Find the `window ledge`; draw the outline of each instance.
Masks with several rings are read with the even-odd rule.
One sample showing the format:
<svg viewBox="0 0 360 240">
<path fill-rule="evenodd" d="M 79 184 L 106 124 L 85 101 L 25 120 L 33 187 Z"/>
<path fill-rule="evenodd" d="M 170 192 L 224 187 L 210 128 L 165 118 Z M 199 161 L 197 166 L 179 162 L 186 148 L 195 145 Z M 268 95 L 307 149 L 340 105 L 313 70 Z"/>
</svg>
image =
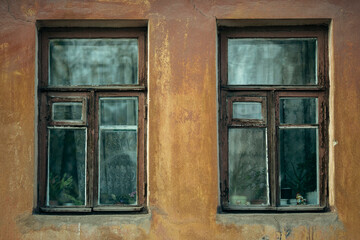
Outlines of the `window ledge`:
<svg viewBox="0 0 360 240">
<path fill-rule="evenodd" d="M 47 213 L 84 213 L 91 212 L 91 208 L 85 208 L 67 207 L 40 207 L 41 211 Z"/>
<path fill-rule="evenodd" d="M 277 207 L 267 206 L 261 207 L 263 206 L 244 206 L 233 205 L 229 206 L 223 206 L 223 211 L 226 212 L 236 212 L 240 213 L 242 211 L 254 211 L 266 213 L 268 211 L 289 212 L 321 212 L 325 211 L 326 208 L 324 207 L 313 205 L 290 206 Z"/>
<path fill-rule="evenodd" d="M 322 226 L 327 227 L 332 226 L 338 228 L 343 228 L 343 226 L 339 219 L 337 214 L 333 212 L 328 212 L 326 213 L 261 213 L 250 213 L 217 213 L 216 220 L 217 224 L 232 225 L 268 225 L 273 226 L 277 229 L 282 230 L 280 229 L 291 227 L 306 226 Z"/>
<path fill-rule="evenodd" d="M 61 228 L 62 226 L 75 225 L 86 225 L 99 227 L 104 226 L 118 226 L 123 224 L 128 225 L 136 225 L 141 227 L 146 231 L 150 231 L 151 219 L 151 213 L 143 214 L 134 213 L 122 214 L 109 214 L 105 213 L 101 214 L 72 215 L 66 214 L 67 215 L 59 214 L 24 214 L 17 217 L 16 220 L 17 225 L 25 232 L 35 231 L 40 230 L 44 228 L 52 227 Z"/>
<path fill-rule="evenodd" d="M 39 213 L 60 213 L 58 214 L 65 213 L 75 213 L 73 214 L 82 213 L 88 213 L 93 214 L 91 213 L 101 214 L 101 212 L 103 212 L 107 214 L 112 213 L 116 214 L 117 213 L 125 213 L 130 214 L 147 213 L 147 211 L 146 207 L 142 206 L 98 206 L 93 208 L 89 207 L 40 207 L 41 212 Z"/>
<path fill-rule="evenodd" d="M 130 207 L 132 206 L 125 207 L 107 206 L 100 206 L 98 207 L 94 207 L 93 210 L 95 212 L 139 212 L 143 210 L 143 207 L 141 206 L 136 206 Z"/>
<path fill-rule="evenodd" d="M 100 206 L 92 208 L 86 207 L 42 207 L 40 208 L 41 212 L 48 213 L 82 213 L 101 212 L 115 212 L 113 213 L 120 212 L 140 212 L 145 208 L 142 206 L 129 206 L 125 207 L 107 206 Z"/>
</svg>

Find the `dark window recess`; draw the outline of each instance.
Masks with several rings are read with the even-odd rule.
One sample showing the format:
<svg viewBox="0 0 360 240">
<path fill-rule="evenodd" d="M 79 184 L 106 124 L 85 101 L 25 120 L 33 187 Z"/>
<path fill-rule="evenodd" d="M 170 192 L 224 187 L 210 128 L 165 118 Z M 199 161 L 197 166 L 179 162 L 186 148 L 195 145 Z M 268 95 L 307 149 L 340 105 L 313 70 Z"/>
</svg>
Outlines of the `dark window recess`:
<svg viewBox="0 0 360 240">
<path fill-rule="evenodd" d="M 46 212 L 139 211 L 143 211 L 146 203 L 146 141 L 146 53 L 146 30 L 141 28 L 123 29 L 98 29 L 94 28 L 80 29 L 45 28 L 40 31 L 40 46 L 39 119 L 39 186 L 38 210 Z"/>
<path fill-rule="evenodd" d="M 328 89 L 327 28 L 322 26 L 306 26 L 302 27 L 277 27 L 221 28 L 219 36 L 220 47 L 219 56 L 220 71 L 219 92 L 219 129 L 221 189 L 221 202 L 223 211 L 324 211 L 327 207 L 328 121 Z"/>
</svg>

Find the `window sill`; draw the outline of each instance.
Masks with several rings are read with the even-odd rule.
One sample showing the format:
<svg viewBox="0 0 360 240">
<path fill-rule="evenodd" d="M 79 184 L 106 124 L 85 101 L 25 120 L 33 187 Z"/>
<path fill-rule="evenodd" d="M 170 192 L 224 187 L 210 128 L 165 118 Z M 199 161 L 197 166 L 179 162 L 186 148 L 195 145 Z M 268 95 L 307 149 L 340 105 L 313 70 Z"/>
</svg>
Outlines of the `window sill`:
<svg viewBox="0 0 360 240">
<path fill-rule="evenodd" d="M 235 212 L 239 213 L 244 211 L 263 212 L 263 213 L 270 212 L 320 212 L 324 212 L 326 209 L 326 207 L 318 206 L 303 206 L 305 205 L 299 206 L 285 206 L 281 207 L 261 206 L 257 206 L 259 207 L 253 206 L 242 206 L 232 205 L 230 206 L 223 206 L 222 209 L 225 212 Z"/>
<path fill-rule="evenodd" d="M 39 209 L 43 212 L 48 213 L 84 213 L 91 212 L 91 208 L 85 208 L 67 207 L 42 207 Z"/>
<path fill-rule="evenodd" d="M 131 206 L 126 207 L 122 207 L 106 206 L 100 206 L 98 207 L 94 207 L 93 210 L 95 212 L 138 212 L 142 211 L 144 207 L 140 206 L 135 206 L 131 207 Z"/>
<path fill-rule="evenodd" d="M 115 213 L 113 214 L 120 213 L 132 213 L 136 214 L 141 213 L 147 213 L 147 209 L 142 206 L 129 206 L 125 207 L 105 206 L 99 206 L 94 208 L 86 207 L 41 207 L 40 209 L 42 213 L 75 213 L 73 214 L 80 213 L 92 213 L 101 214 L 101 212 L 108 214 L 111 213 Z"/>
<path fill-rule="evenodd" d="M 216 220 L 217 224 L 230 225 L 269 225 L 279 230 L 286 228 L 292 227 L 305 226 L 321 226 L 328 227 L 332 226 L 335 228 L 343 228 L 343 226 L 339 219 L 337 214 L 333 212 L 324 212 L 320 213 L 319 212 L 315 213 L 250 213 L 240 213 L 242 214 L 234 213 L 218 213 L 216 216 Z"/>
</svg>

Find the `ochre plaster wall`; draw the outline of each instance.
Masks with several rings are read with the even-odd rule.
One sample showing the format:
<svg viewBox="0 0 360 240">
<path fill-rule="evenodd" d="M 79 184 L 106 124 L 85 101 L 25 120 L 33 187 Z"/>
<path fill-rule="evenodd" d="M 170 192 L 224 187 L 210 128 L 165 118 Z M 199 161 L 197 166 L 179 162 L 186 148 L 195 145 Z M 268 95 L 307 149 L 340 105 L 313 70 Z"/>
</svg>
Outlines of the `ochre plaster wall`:
<svg viewBox="0 0 360 240">
<path fill-rule="evenodd" d="M 360 93 L 360 1 L 352 0 L 207 0 L 71 0 L 0 0 L 0 204 L 0 239 L 360 239 L 360 189 L 358 183 L 360 176 Z M 216 19 L 331 19 L 330 30 L 330 76 L 331 80 L 330 117 L 330 201 L 334 212 L 323 214 L 303 214 L 231 215 L 217 214 L 218 198 L 217 117 Z M 35 189 L 36 181 L 36 81 L 37 64 L 36 59 L 36 20 L 47 20 L 51 19 L 148 19 L 148 43 L 149 56 L 148 75 L 149 89 L 148 158 L 149 214 L 133 216 L 109 215 L 69 216 L 32 215 L 36 199 Z"/>
</svg>

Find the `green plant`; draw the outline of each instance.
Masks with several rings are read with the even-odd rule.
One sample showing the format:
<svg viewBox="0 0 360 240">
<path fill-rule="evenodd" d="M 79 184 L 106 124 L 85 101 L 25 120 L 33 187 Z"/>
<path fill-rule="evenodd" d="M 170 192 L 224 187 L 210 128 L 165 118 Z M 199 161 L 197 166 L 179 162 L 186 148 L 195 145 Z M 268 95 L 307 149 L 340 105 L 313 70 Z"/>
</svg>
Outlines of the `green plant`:
<svg viewBox="0 0 360 240">
<path fill-rule="evenodd" d="M 72 176 L 70 176 L 66 173 L 64 173 L 63 177 L 61 177 L 50 172 L 49 177 L 50 181 L 49 182 L 49 194 L 50 200 L 54 200 L 58 202 L 59 205 L 63 205 L 65 203 L 71 203 L 75 205 L 81 205 L 84 203 L 83 202 L 75 197 L 74 196 L 75 189 Z"/>
<path fill-rule="evenodd" d="M 115 194 L 111 194 L 112 199 L 116 202 L 114 203 L 123 204 L 132 204 L 136 203 L 136 191 L 133 191 L 132 193 L 120 195 L 121 196 L 116 196 Z"/>
</svg>

